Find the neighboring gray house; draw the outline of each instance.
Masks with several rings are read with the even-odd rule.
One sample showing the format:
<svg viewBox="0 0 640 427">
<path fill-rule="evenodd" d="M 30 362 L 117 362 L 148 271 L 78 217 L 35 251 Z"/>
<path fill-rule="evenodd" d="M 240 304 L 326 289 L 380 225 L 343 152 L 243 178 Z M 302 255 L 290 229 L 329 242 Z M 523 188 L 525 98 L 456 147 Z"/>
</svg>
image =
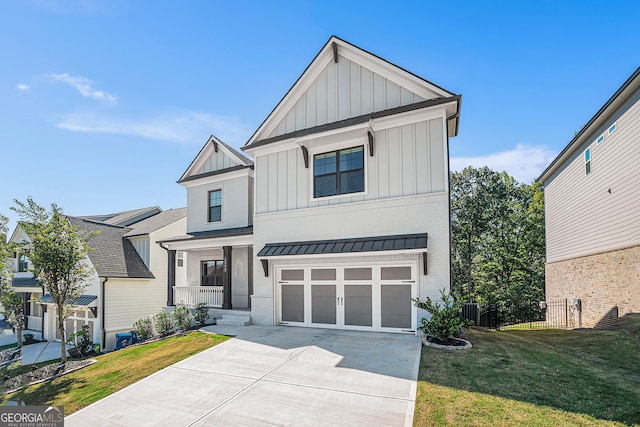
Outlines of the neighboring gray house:
<svg viewBox="0 0 640 427">
<path fill-rule="evenodd" d="M 547 263 L 546 268 L 546 299 L 567 298 L 573 308 L 570 312 L 570 325 L 576 327 L 607 327 L 619 316 L 633 312 L 640 312 L 640 167 L 640 68 L 638 68 L 604 105 L 575 136 L 537 180 L 544 183 Z M 580 319 L 577 299 L 581 306 Z"/>
<path fill-rule="evenodd" d="M 86 236 L 92 235 L 88 241 L 89 253 L 86 262 L 96 270 L 88 280 L 82 297 L 75 301 L 66 322 L 66 330 L 68 334 L 76 332 L 87 324 L 92 341 L 101 344 L 102 348 L 109 350 L 115 348 L 115 333 L 130 331 L 135 320 L 157 313 L 166 303 L 167 264 L 167 253 L 154 242 L 185 231 L 186 223 L 186 208 L 166 211 L 153 207 L 107 215 L 99 215 L 88 217 L 68 217 L 69 221 Z M 17 253 L 13 261 L 15 272 L 12 289 L 25 295 L 28 329 L 42 332 L 43 340 L 60 339 L 57 329 L 56 309 L 49 295 L 28 271 L 28 259 Z M 19 224 L 10 240 L 16 242 L 29 241 Z"/>
</svg>

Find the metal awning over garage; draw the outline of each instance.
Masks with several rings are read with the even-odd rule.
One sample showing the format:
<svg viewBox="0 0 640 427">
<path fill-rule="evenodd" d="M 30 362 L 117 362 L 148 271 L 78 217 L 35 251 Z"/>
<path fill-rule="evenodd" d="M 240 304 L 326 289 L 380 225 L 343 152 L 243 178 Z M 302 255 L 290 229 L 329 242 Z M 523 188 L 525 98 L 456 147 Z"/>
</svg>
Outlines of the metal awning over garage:
<svg viewBox="0 0 640 427">
<path fill-rule="evenodd" d="M 268 243 L 261 249 L 257 255 L 263 266 L 265 277 L 268 277 L 269 265 L 269 259 L 296 257 L 351 255 L 381 254 L 385 252 L 423 253 L 423 274 L 427 275 L 427 251 L 428 233 L 423 233 L 412 234 L 343 239 L 277 243 Z"/>
<path fill-rule="evenodd" d="M 277 243 L 269 243 L 264 246 L 257 255 L 259 257 L 271 257 L 332 254 L 343 254 L 367 252 L 398 251 L 426 251 L 428 237 L 427 233 L 359 238 L 299 242 Z"/>
</svg>

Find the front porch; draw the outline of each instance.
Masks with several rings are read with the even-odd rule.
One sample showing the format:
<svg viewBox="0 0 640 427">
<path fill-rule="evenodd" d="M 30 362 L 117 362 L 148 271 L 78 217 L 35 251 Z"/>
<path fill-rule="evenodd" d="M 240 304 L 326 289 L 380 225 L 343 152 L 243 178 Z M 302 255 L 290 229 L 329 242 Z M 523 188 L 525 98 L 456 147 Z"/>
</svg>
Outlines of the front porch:
<svg viewBox="0 0 640 427">
<path fill-rule="evenodd" d="M 207 307 L 212 308 L 222 308 L 224 300 L 223 295 L 224 286 L 173 286 L 173 302 L 183 304 L 191 308 L 195 308 L 198 304 L 203 304 Z"/>
<path fill-rule="evenodd" d="M 251 226 L 237 229 L 227 229 L 193 233 L 158 242 L 168 253 L 167 306 L 174 306 L 181 303 L 192 308 L 202 304 L 213 309 L 249 309 L 252 290 L 253 274 L 252 270 L 253 262 L 252 231 Z"/>
</svg>

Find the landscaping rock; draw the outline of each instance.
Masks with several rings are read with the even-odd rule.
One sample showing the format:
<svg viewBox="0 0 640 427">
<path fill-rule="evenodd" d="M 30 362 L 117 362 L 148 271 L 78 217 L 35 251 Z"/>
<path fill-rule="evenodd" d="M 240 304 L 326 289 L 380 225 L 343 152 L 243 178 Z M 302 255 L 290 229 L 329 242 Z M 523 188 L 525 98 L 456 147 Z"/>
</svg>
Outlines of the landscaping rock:
<svg viewBox="0 0 640 427">
<path fill-rule="evenodd" d="M 95 360 L 82 360 L 80 361 L 69 361 L 64 365 L 64 369 L 59 363 L 50 364 L 45 366 L 9 379 L 5 383 L 6 389 L 13 391 L 31 383 L 43 381 L 52 378 L 74 371 L 95 363 Z"/>
</svg>

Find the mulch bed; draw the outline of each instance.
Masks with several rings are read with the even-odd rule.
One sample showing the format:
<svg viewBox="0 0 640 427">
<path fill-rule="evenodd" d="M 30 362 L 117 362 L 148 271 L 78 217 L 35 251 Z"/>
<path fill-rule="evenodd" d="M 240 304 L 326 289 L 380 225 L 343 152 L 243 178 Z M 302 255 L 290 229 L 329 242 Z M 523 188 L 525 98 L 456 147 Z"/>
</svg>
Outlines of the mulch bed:
<svg viewBox="0 0 640 427">
<path fill-rule="evenodd" d="M 5 384 L 6 390 L 14 391 L 24 386 L 50 379 L 72 372 L 90 365 L 97 362 L 95 360 L 87 359 L 88 360 L 69 361 L 64 365 L 64 369 L 62 369 L 61 364 L 56 363 L 50 364 L 32 371 L 17 376 L 6 380 Z"/>
<path fill-rule="evenodd" d="M 10 348 L 8 349 L 7 349 L 0 351 L 0 363 L 7 361 L 11 359 L 12 355 L 16 350 L 16 348 Z"/>
</svg>

